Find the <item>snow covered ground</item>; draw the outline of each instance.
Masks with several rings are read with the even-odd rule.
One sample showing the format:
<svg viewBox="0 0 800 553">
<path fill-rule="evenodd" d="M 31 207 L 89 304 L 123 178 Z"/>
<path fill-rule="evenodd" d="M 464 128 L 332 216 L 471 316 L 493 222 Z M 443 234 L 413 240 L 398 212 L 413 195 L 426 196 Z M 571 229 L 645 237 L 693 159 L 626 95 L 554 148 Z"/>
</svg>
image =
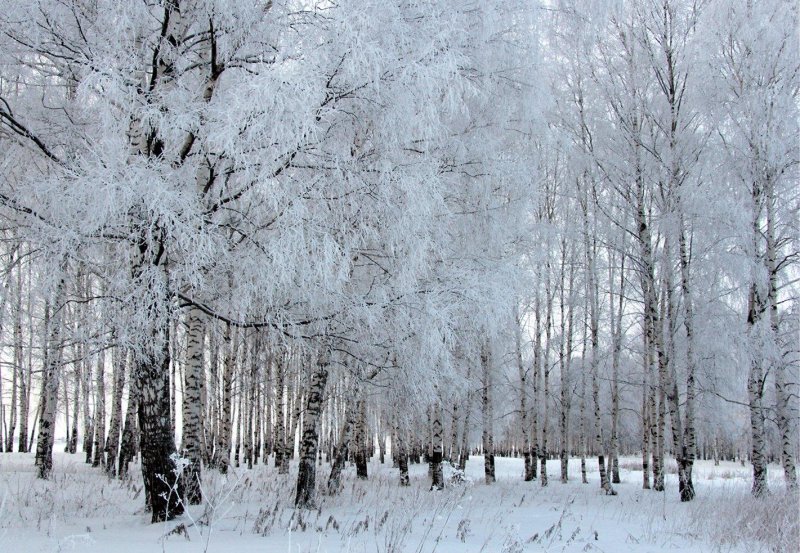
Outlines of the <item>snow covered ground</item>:
<svg viewBox="0 0 800 553">
<path fill-rule="evenodd" d="M 279 477 L 273 468 L 260 465 L 251 471 L 241 468 L 224 477 L 211 471 L 205 472 L 204 492 L 208 502 L 175 521 L 152 526 L 143 510 L 142 484 L 135 469 L 132 481 L 109 480 L 82 462 L 82 455 L 57 454 L 52 481 L 36 480 L 31 454 L 0 454 L 0 553 L 55 552 L 162 552 L 166 553 L 327 552 L 350 551 L 358 553 L 551 552 L 785 552 L 798 551 L 798 496 L 785 493 L 779 467 L 770 466 L 772 496 L 760 502 L 749 497 L 750 467 L 732 463 L 699 462 L 695 470 L 698 499 L 690 504 L 679 503 L 675 475 L 669 473 L 666 494 L 642 490 L 636 459 L 623 459 L 622 484 L 615 486 L 620 495 L 611 498 L 600 493 L 595 461 L 588 460 L 590 485 L 581 485 L 578 460 L 570 462 L 571 482 L 562 485 L 558 479 L 558 462 L 549 463 L 550 485 L 543 489 L 538 481 L 522 482 L 522 459 L 497 458 L 497 484 L 484 485 L 482 457 L 472 457 L 467 466 L 467 484 L 451 484 L 442 492 L 430 492 L 426 465 L 411 465 L 411 486 L 402 490 L 390 465 L 371 464 L 369 481 L 356 481 L 352 467 L 345 472 L 343 492 L 335 497 L 319 496 L 320 509 L 300 514 L 292 509 L 294 474 Z M 327 466 L 323 466 L 317 479 L 325 481 Z"/>
</svg>

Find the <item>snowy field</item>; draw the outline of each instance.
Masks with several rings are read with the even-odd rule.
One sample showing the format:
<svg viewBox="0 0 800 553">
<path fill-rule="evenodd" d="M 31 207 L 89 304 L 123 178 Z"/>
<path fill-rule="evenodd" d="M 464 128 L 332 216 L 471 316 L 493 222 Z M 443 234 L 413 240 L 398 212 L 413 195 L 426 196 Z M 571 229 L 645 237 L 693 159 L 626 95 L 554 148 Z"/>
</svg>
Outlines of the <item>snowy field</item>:
<svg viewBox="0 0 800 553">
<path fill-rule="evenodd" d="M 558 461 L 549 463 L 550 485 L 543 489 L 538 482 L 522 482 L 522 459 L 497 458 L 497 485 L 482 484 L 482 457 L 472 457 L 467 466 L 468 483 L 451 484 L 442 492 L 430 492 L 426 465 L 411 465 L 411 488 L 397 487 L 397 474 L 388 465 L 370 464 L 370 480 L 357 482 L 352 467 L 345 472 L 343 493 L 335 497 L 319 496 L 319 510 L 297 514 L 292 507 L 296 466 L 289 477 L 277 475 L 273 468 L 260 465 L 253 470 L 235 469 L 226 478 L 208 470 L 203 489 L 208 502 L 175 521 L 152 526 L 143 511 L 142 480 L 111 481 L 82 462 L 82 455 L 56 454 L 53 478 L 49 481 L 36 480 L 31 454 L 0 454 L 0 553 L 54 552 L 164 552 L 285 553 L 350 551 L 360 553 L 549 552 L 787 552 L 798 551 L 798 496 L 784 493 L 780 468 L 770 465 L 772 496 L 760 502 L 749 497 L 750 467 L 732 463 L 699 462 L 696 468 L 697 500 L 687 505 L 679 502 L 674 473 L 668 475 L 666 494 L 641 490 L 641 473 L 634 458 L 622 459 L 622 483 L 616 486 L 619 495 L 611 498 L 600 493 L 595 462 L 589 462 L 591 484 L 581 485 L 578 460 L 571 461 L 571 481 L 565 485 L 558 480 Z M 322 482 L 328 475 L 324 465 L 317 478 Z"/>
</svg>

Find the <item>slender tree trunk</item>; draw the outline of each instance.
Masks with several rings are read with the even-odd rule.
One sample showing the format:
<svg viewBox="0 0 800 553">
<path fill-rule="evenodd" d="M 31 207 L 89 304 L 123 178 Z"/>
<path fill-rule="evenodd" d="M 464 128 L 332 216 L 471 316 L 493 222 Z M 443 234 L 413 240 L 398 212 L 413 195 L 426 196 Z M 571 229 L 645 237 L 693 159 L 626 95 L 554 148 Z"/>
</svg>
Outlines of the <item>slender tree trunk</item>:
<svg viewBox="0 0 800 553">
<path fill-rule="evenodd" d="M 581 456 L 580 460 L 581 464 L 581 478 L 583 485 L 588 483 L 586 462 L 587 452 L 586 415 L 586 400 L 587 394 L 585 361 L 587 358 L 587 345 L 589 338 L 588 310 L 584 310 L 582 346 L 581 358 L 583 361 L 583 366 L 581 372 L 581 389 L 580 412 L 580 434 Z"/>
<path fill-rule="evenodd" d="M 459 461 L 458 442 L 458 430 L 460 422 L 460 418 L 458 402 L 453 402 L 452 407 L 451 430 L 449 449 L 449 455 L 448 459 L 453 466 L 457 466 Z"/>
<path fill-rule="evenodd" d="M 623 253 L 620 258 L 618 302 L 616 312 L 614 310 L 615 301 L 614 292 L 614 270 L 609 270 L 609 281 L 611 285 L 609 295 L 609 304 L 611 312 L 612 335 L 612 355 L 611 412 L 612 418 L 609 469 L 612 475 L 611 480 L 613 484 L 620 484 L 620 480 L 618 456 L 619 456 L 618 445 L 619 395 L 619 369 L 622 346 L 622 327 L 623 305 L 625 289 L 625 254 Z"/>
<path fill-rule="evenodd" d="M 432 465 L 432 479 L 431 490 L 442 490 L 444 487 L 444 481 L 442 464 L 443 456 L 443 435 L 442 412 L 441 405 L 437 402 L 433 409 L 432 433 L 433 435 L 431 467 Z"/>
<path fill-rule="evenodd" d="M 553 298 L 550 287 L 550 273 L 548 265 L 545 281 L 545 292 L 547 304 L 546 309 L 545 336 L 545 345 L 543 357 L 543 400 L 542 441 L 540 455 L 540 483 L 543 487 L 548 485 L 547 463 L 548 457 L 549 395 L 550 395 L 549 384 L 549 353 L 551 346 L 552 314 L 552 306 Z"/>
<path fill-rule="evenodd" d="M 409 478 L 408 459 L 409 458 L 408 451 L 407 430 L 400 422 L 399 406 L 396 403 L 395 407 L 393 421 L 394 419 L 395 436 L 396 442 L 392 442 L 393 450 L 396 446 L 396 454 L 400 476 L 399 483 L 401 487 L 409 486 L 410 482 Z"/>
<path fill-rule="evenodd" d="M 792 419 L 790 404 L 790 396 L 786 380 L 787 364 L 784 358 L 779 336 L 778 300 L 777 296 L 778 288 L 778 267 L 776 257 L 775 203 L 774 184 L 771 178 L 768 178 L 764 188 L 764 200 L 766 215 L 766 266 L 768 274 L 767 302 L 769 307 L 769 315 L 770 331 L 777 350 L 774 356 L 773 369 L 775 376 L 774 382 L 776 401 L 776 420 L 781 443 L 781 459 L 787 490 L 796 490 L 798 486 L 793 441 Z M 793 343 L 790 348 L 794 347 Z"/>
<path fill-rule="evenodd" d="M 679 391 L 675 366 L 674 337 L 677 331 L 677 317 L 675 311 L 675 301 L 673 295 L 674 288 L 672 271 L 671 266 L 664 269 L 663 284 L 664 288 L 663 297 L 666 304 L 666 309 L 662 309 L 662 315 L 666 312 L 666 319 L 665 324 L 657 326 L 656 343 L 661 345 L 658 357 L 659 367 L 660 380 L 664 386 L 670 418 L 674 454 L 678 465 L 679 489 L 681 501 L 690 501 L 694 496 L 694 491 L 687 481 L 685 436 L 683 429 L 683 420 L 681 415 Z M 667 235 L 664 239 L 664 252 L 666 264 L 671 265 L 672 253 L 671 255 L 672 242 Z"/>
<path fill-rule="evenodd" d="M 129 390 L 127 407 L 122 431 L 118 464 L 118 472 L 119 478 L 125 477 L 128 473 L 128 466 L 135 456 L 137 449 L 136 445 L 137 441 L 136 436 L 137 417 L 139 400 L 139 391 L 134 372 L 136 371 L 132 370 L 128 378 L 128 386 Z"/>
<path fill-rule="evenodd" d="M 367 414 L 365 397 L 363 388 L 359 390 L 359 397 L 356 408 L 358 415 L 356 420 L 355 435 L 354 459 L 355 461 L 357 478 L 362 479 L 368 479 L 367 448 Z"/>
<path fill-rule="evenodd" d="M 696 363 L 694 351 L 694 331 L 693 300 L 690 287 L 690 254 L 687 243 L 682 217 L 681 216 L 679 243 L 679 249 L 681 264 L 681 284 L 684 308 L 684 325 L 686 332 L 687 360 L 687 388 L 685 404 L 684 447 L 683 458 L 685 466 L 686 485 L 681 497 L 684 502 L 693 499 L 695 494 L 692 477 L 693 465 L 696 454 L 695 409 L 696 386 L 695 381 Z"/>
<path fill-rule="evenodd" d="M 230 461 L 231 451 L 231 443 L 233 424 L 233 384 L 236 356 L 233 334 L 230 324 L 226 324 L 223 339 L 224 354 L 222 386 L 222 406 L 218 439 L 216 446 L 214 463 L 217 469 L 223 474 L 227 473 Z"/>
<path fill-rule="evenodd" d="M 117 470 L 117 461 L 121 428 L 122 424 L 122 400 L 126 369 L 127 359 L 127 352 L 119 348 L 116 348 L 112 357 L 113 369 L 113 386 L 111 418 L 106 449 L 107 455 L 106 471 L 110 476 L 114 476 Z"/>
<path fill-rule="evenodd" d="M 92 391 L 91 378 L 91 367 L 85 346 L 81 351 L 82 357 L 81 369 L 82 375 L 83 409 L 84 413 L 83 418 L 84 434 L 83 445 L 83 449 L 86 455 L 85 462 L 90 464 L 93 459 L 93 449 L 94 435 L 93 418 L 91 414 L 91 395 Z"/>
<path fill-rule="evenodd" d="M 539 397 L 539 385 L 541 378 L 541 324 L 540 301 L 540 295 L 537 284 L 534 307 L 535 325 L 533 360 L 533 404 L 531 410 L 531 438 L 532 476 L 534 480 L 538 475 L 539 446 L 538 427 L 540 398 Z"/>
<path fill-rule="evenodd" d="M 97 363 L 95 399 L 94 445 L 93 443 L 94 455 L 91 466 L 96 467 L 100 466 L 105 467 L 105 393 L 105 351 L 103 350 L 98 354 Z"/>
<path fill-rule="evenodd" d="M 290 460 L 294 458 L 295 450 L 295 441 L 297 436 L 299 450 L 299 441 L 302 435 L 298 433 L 298 429 L 302 429 L 301 424 L 302 407 L 304 403 L 303 393 L 304 389 L 303 375 L 306 373 L 306 367 L 302 366 L 303 362 L 303 356 L 298 353 L 295 357 L 296 374 L 289 380 L 291 385 L 289 394 L 292 408 L 290 412 L 289 429 L 285 446 L 285 450 L 284 463 L 288 464 Z"/>
<path fill-rule="evenodd" d="M 348 401 L 347 406 L 345 410 L 346 414 L 344 422 L 340 430 L 340 435 L 333 459 L 330 473 L 327 484 L 327 492 L 332 495 L 338 493 L 341 487 L 341 474 L 347 459 L 358 415 L 358 401 Z"/>
<path fill-rule="evenodd" d="M 20 366 L 21 373 L 19 383 L 19 423 L 20 421 L 18 444 L 18 452 L 23 453 L 28 451 L 28 439 L 30 400 L 30 390 L 32 382 L 32 344 L 34 332 L 33 333 L 32 292 L 29 285 L 27 297 L 28 332 L 28 349 L 27 362 L 24 367 Z M 29 269 L 28 282 L 31 283 L 31 264 L 29 264 Z"/>
<path fill-rule="evenodd" d="M 643 345 L 642 366 L 643 370 L 642 381 L 642 455 L 643 477 L 643 489 L 651 489 L 650 480 L 650 465 L 651 421 L 652 412 L 649 406 L 649 400 L 651 396 L 649 379 L 651 355 L 650 357 L 649 333 L 647 330 L 648 321 L 646 315 L 642 320 L 643 328 Z"/>
<path fill-rule="evenodd" d="M 203 386 L 205 326 L 202 313 L 199 308 L 191 307 L 187 313 L 186 322 L 187 357 L 184 374 L 182 437 L 183 445 L 183 456 L 189 461 L 183 473 L 187 502 L 193 506 L 202 503 L 201 480 L 201 468 L 202 450 L 201 437 L 203 433 L 203 404 L 201 396 L 201 390 Z"/>
<path fill-rule="evenodd" d="M 68 453 L 71 438 L 70 433 L 71 427 L 71 423 L 69 407 L 69 401 L 68 378 L 62 378 L 63 386 L 63 397 L 65 416 L 65 443 L 64 452 Z"/>
<path fill-rule="evenodd" d="M 515 349 L 520 385 L 519 397 L 520 419 L 520 431 L 522 439 L 522 449 L 524 461 L 524 481 L 530 481 L 534 479 L 533 464 L 533 460 L 531 454 L 528 416 L 527 397 L 528 393 L 527 378 L 528 372 L 523 363 L 521 341 L 521 321 L 517 312 L 515 319 Z"/>
<path fill-rule="evenodd" d="M 38 468 L 38 477 L 42 479 L 48 479 L 51 471 L 53 462 L 52 453 L 54 440 L 55 424 L 61 367 L 61 355 L 62 351 L 61 342 L 62 324 L 64 307 L 62 303 L 64 288 L 63 275 L 57 285 L 53 297 L 55 301 L 48 301 L 45 306 L 44 325 L 44 369 L 42 378 L 41 407 L 38 438 L 35 461 Z M 64 263 L 60 270 L 65 271 Z"/>
<path fill-rule="evenodd" d="M 780 436 L 781 444 L 781 458 L 786 486 L 790 490 L 796 490 L 798 486 L 794 453 L 792 425 L 791 424 L 790 395 L 788 391 L 784 372 L 785 374 L 786 366 L 779 362 L 779 366 L 775 368 L 775 383 L 777 424 Z"/>
<path fill-rule="evenodd" d="M 279 474 L 288 474 L 288 462 L 284 462 L 286 450 L 285 445 L 286 440 L 285 417 L 285 394 L 286 354 L 280 353 L 275 357 L 276 363 L 275 369 L 276 378 L 275 393 L 276 399 L 275 404 L 276 415 L 275 419 L 274 434 L 275 467 L 278 469 Z"/>
<path fill-rule="evenodd" d="M 73 409 L 72 428 L 70 434 L 70 439 L 68 445 L 68 453 L 73 454 L 77 453 L 78 433 L 78 425 L 80 402 L 81 376 L 80 361 L 79 359 L 73 363 Z M 78 352 L 77 347 L 73 351 Z"/>
<path fill-rule="evenodd" d="M 17 421 L 17 403 L 18 393 L 21 403 L 22 397 L 20 390 L 20 382 L 24 386 L 25 378 L 24 360 L 23 351 L 22 318 L 22 294 L 23 296 L 22 268 L 18 267 L 17 272 L 14 314 L 13 345 L 14 349 L 14 365 L 12 375 L 12 387 L 11 392 L 9 424 L 6 435 L 6 451 L 10 453 L 13 449 L 13 439 Z M 78 411 L 74 411 L 75 416 Z"/>
<path fill-rule="evenodd" d="M 570 376 L 570 370 L 572 320 L 573 312 L 571 307 L 567 305 L 568 301 L 566 297 L 565 278 L 567 271 L 567 264 L 568 246 L 564 238 L 561 245 L 561 260 L 559 290 L 560 327 L 559 352 L 560 394 L 561 398 L 559 427 L 560 431 L 560 479 L 562 483 L 568 483 L 569 437 L 569 423 L 571 403 Z M 570 263 L 569 275 L 569 287 L 571 296 L 574 275 L 573 268 L 575 263 Z"/>
<path fill-rule="evenodd" d="M 492 364 L 490 346 L 487 339 L 482 342 L 481 352 L 480 356 L 483 375 L 482 389 L 483 423 L 483 430 L 482 441 L 484 456 L 484 463 L 485 481 L 487 485 L 495 482 L 495 473 L 493 433 L 493 422 L 494 416 L 493 411 L 492 394 L 493 390 L 492 383 Z"/>
<path fill-rule="evenodd" d="M 205 422 L 203 426 L 204 438 L 204 447 L 203 451 L 205 464 L 210 467 L 214 467 L 214 453 L 218 432 L 218 404 L 219 374 L 218 370 L 219 362 L 219 347 L 218 340 L 215 333 L 208 333 L 209 353 L 208 389 L 203 388 L 206 399 L 205 408 Z"/>
<path fill-rule="evenodd" d="M 472 409 L 472 398 L 473 396 L 471 388 L 472 384 L 471 382 L 472 368 L 468 362 L 466 379 L 467 385 L 467 392 L 465 400 L 465 408 L 463 428 L 462 432 L 458 466 L 459 470 L 464 471 L 470 454 L 469 447 L 470 421 Z"/>
</svg>

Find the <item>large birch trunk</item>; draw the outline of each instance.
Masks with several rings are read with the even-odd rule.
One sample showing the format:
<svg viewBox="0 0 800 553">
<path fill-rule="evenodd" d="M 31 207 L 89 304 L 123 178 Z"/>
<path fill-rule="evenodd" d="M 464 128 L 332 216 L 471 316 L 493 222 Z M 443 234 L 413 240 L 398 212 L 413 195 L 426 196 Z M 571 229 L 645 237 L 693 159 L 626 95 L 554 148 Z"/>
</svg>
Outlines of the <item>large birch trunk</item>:
<svg viewBox="0 0 800 553">
<path fill-rule="evenodd" d="M 300 455 L 295 502 L 296 508 L 312 509 L 316 507 L 316 458 L 319 441 L 319 423 L 321 416 L 323 399 L 328 376 L 328 367 L 330 363 L 330 352 L 325 348 L 317 357 L 317 366 L 311 377 L 306 396 L 305 409 L 302 428 L 302 436 L 300 446 Z"/>
<path fill-rule="evenodd" d="M 147 505 L 154 523 L 172 519 L 183 512 L 183 483 L 179 477 L 176 464 L 177 454 L 170 414 L 171 405 L 170 394 L 170 325 L 168 319 L 167 275 L 162 265 L 158 265 L 160 247 L 154 252 L 149 251 L 152 246 L 143 241 L 140 247 L 143 262 L 152 270 L 145 272 L 140 265 L 135 272 L 135 278 L 144 285 L 148 302 L 147 311 L 149 334 L 136 350 L 135 377 L 139 395 L 138 414 L 142 468 Z"/>
</svg>

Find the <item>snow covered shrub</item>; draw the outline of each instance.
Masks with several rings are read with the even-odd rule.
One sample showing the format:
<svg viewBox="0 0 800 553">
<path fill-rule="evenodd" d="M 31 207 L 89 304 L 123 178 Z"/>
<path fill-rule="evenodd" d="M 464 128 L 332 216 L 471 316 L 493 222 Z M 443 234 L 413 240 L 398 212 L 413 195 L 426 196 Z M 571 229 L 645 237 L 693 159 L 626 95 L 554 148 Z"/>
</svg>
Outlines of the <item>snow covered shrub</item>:
<svg viewBox="0 0 800 553">
<path fill-rule="evenodd" d="M 443 462 L 443 470 L 445 482 L 455 485 L 472 485 L 473 483 L 472 479 L 466 476 L 464 471 L 454 466 L 449 462 Z"/>
</svg>

